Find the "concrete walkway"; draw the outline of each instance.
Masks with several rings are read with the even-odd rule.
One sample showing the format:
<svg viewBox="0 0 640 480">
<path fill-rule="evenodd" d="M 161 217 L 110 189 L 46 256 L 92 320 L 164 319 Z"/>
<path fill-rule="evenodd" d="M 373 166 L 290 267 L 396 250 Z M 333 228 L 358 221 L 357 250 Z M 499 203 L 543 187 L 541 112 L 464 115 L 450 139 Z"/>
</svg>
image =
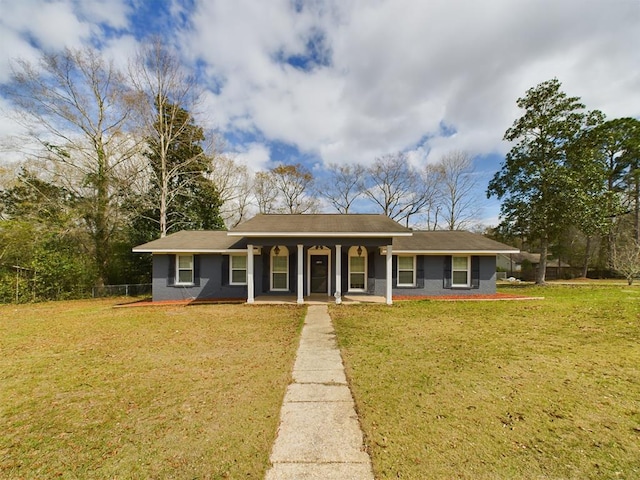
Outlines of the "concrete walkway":
<svg viewBox="0 0 640 480">
<path fill-rule="evenodd" d="M 341 357 L 336 345 L 334 330 L 325 305 L 309 305 L 293 371 L 293 383 L 289 385 L 281 411 L 281 421 L 277 437 L 270 458 L 272 466 L 266 475 L 266 480 L 295 480 L 312 479 L 335 480 L 374 480 L 370 459 L 363 447 L 363 439 L 350 390 L 347 384 Z"/>
</svg>

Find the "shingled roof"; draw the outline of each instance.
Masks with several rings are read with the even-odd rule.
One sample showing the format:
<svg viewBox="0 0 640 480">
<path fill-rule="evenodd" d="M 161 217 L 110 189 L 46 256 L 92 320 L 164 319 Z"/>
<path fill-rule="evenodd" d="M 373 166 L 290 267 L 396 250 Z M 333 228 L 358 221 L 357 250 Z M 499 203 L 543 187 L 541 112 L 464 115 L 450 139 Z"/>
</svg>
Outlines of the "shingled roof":
<svg viewBox="0 0 640 480">
<path fill-rule="evenodd" d="M 409 237 L 394 238 L 392 245 L 394 253 L 436 253 L 486 253 L 490 254 L 505 253 L 518 253 L 518 249 L 490 239 L 480 235 L 465 231 L 444 231 L 413 231 L 413 235 Z"/>
<path fill-rule="evenodd" d="M 239 242 L 238 238 L 229 237 L 226 231 L 181 231 L 133 248 L 133 252 L 142 253 L 150 252 L 159 253 L 186 252 L 201 253 L 212 252 L 210 253 L 223 252 L 232 248 Z"/>
<path fill-rule="evenodd" d="M 258 215 L 230 231 L 181 231 L 136 247 L 132 250 L 137 253 L 173 253 L 177 252 L 198 253 L 229 253 L 247 248 L 247 237 L 353 237 L 386 238 L 393 237 L 392 244 L 394 253 L 433 254 L 453 253 L 480 254 L 516 253 L 520 250 L 479 235 L 463 231 L 412 231 L 383 215 L 361 214 L 312 214 L 288 215 Z"/>
<path fill-rule="evenodd" d="M 330 236 L 349 236 L 382 237 L 411 235 L 411 230 L 402 226 L 384 215 L 378 214 L 260 214 L 230 230 L 229 235 L 246 237 L 253 236 L 313 236 L 317 235 Z"/>
</svg>

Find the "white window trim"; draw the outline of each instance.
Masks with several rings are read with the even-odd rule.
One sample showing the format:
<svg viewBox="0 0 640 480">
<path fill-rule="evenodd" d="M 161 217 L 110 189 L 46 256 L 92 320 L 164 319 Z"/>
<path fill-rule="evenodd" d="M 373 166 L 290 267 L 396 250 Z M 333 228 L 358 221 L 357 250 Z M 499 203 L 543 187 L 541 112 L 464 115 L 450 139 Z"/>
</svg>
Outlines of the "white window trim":
<svg viewBox="0 0 640 480">
<path fill-rule="evenodd" d="M 358 245 L 349 248 L 348 253 L 348 292 L 355 292 L 359 293 L 366 292 L 367 288 L 368 268 L 368 252 L 365 246 L 361 246 L 362 250 L 361 257 L 365 258 L 364 259 L 364 288 L 360 289 L 351 287 L 351 257 L 359 257 L 357 251 Z"/>
<path fill-rule="evenodd" d="M 451 284 L 452 288 L 470 288 L 471 284 L 471 256 L 465 256 L 457 255 L 451 257 Z M 466 272 L 467 274 L 467 282 L 464 284 L 458 284 L 454 283 L 454 271 L 464 271 L 460 269 L 454 269 L 454 258 L 466 258 L 467 262 Z"/>
<path fill-rule="evenodd" d="M 397 255 L 396 263 L 397 265 L 397 276 L 396 274 L 397 282 L 397 287 L 416 287 L 416 255 Z M 400 283 L 400 258 L 412 258 L 412 283 Z M 406 269 L 402 269 L 402 271 L 410 271 Z"/>
<path fill-rule="evenodd" d="M 289 291 L 289 284 L 290 280 L 289 275 L 289 266 L 290 268 L 289 259 L 289 252 L 287 247 L 282 246 L 279 253 L 278 257 L 283 256 L 286 258 L 286 272 L 284 272 L 286 275 L 286 288 L 274 288 L 273 281 L 273 273 L 274 275 L 273 266 L 273 258 L 276 257 L 274 250 L 275 250 L 275 247 L 272 248 L 270 252 L 270 291 Z M 275 272 L 278 273 L 284 273 L 282 272 Z"/>
<path fill-rule="evenodd" d="M 192 286 L 195 282 L 195 260 L 194 255 L 186 255 L 176 254 L 175 261 L 175 280 L 174 285 L 187 285 Z M 191 268 L 189 269 L 180 268 L 180 257 L 191 257 Z M 180 281 L 180 271 L 191 271 L 191 280 L 187 282 Z"/>
<path fill-rule="evenodd" d="M 246 259 L 247 255 L 241 255 L 233 254 L 229 256 L 229 285 L 247 285 L 247 274 L 248 266 L 245 262 L 245 268 L 233 268 L 233 259 L 239 257 L 243 257 Z M 245 282 L 233 282 L 233 271 L 245 271 Z"/>
</svg>

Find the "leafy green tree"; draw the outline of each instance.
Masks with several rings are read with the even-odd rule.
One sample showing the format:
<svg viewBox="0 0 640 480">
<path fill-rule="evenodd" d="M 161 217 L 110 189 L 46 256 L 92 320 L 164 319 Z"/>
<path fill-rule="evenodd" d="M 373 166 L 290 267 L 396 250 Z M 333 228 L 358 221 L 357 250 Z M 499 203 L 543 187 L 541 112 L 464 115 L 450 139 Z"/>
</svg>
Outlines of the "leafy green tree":
<svg viewBox="0 0 640 480">
<path fill-rule="evenodd" d="M 76 213 L 77 197 L 68 190 L 37 178 L 27 170 L 22 170 L 13 186 L 0 193 L 0 201 L 5 219 L 0 222 L 0 261 L 5 266 L 0 275 L 0 301 L 20 301 L 53 300 L 83 296 L 89 291 L 96 274 L 95 267 L 85 249 L 87 232 L 80 225 Z"/>
<path fill-rule="evenodd" d="M 598 180 L 602 181 L 600 190 L 596 192 L 597 196 L 595 211 L 588 211 L 582 229 L 589 239 L 595 232 L 606 236 L 607 260 L 610 268 L 612 265 L 612 256 L 618 232 L 625 223 L 620 220 L 631 211 L 637 210 L 638 199 L 633 194 L 635 187 L 633 172 L 634 159 L 638 158 L 640 150 L 640 121 L 632 118 L 620 118 L 604 122 L 586 133 L 582 141 L 583 158 L 589 159 L 589 164 L 583 161 L 575 167 L 584 169 L 584 173 L 591 174 L 595 184 Z"/>
<path fill-rule="evenodd" d="M 197 106 L 202 92 L 197 80 L 181 62 L 177 53 L 170 48 L 162 38 L 156 37 L 144 45 L 129 69 L 130 79 L 138 94 L 137 109 L 139 113 L 139 124 L 143 131 L 148 148 L 147 157 L 149 161 L 151 180 L 155 194 L 144 203 L 148 220 L 157 222 L 161 238 L 173 230 L 181 228 L 195 228 L 205 225 L 222 225 L 217 219 L 211 219 L 219 216 L 219 205 L 210 212 L 204 211 L 219 201 L 219 196 L 212 187 L 213 183 L 209 176 L 211 172 L 213 144 L 212 139 L 208 144 L 202 128 L 195 124 L 192 113 Z"/>
<path fill-rule="evenodd" d="M 502 223 L 510 230 L 540 244 L 540 262 L 536 280 L 536 284 L 544 284 L 549 245 L 557 239 L 563 228 L 575 220 L 577 199 L 582 193 L 581 179 L 576 171 L 571 168 L 569 157 L 584 129 L 600 117 L 599 113 L 588 113 L 578 97 L 568 97 L 561 89 L 561 83 L 556 79 L 551 79 L 528 90 L 525 96 L 517 100 L 517 105 L 525 112 L 505 133 L 504 140 L 515 143 L 506 156 L 500 171 L 495 174 L 488 187 L 487 196 L 495 196 L 502 200 L 501 209 Z"/>
<path fill-rule="evenodd" d="M 141 203 L 149 206 L 142 216 L 160 226 L 160 237 L 176 229 L 224 229 L 224 223 L 219 214 L 220 203 L 219 196 L 213 182 L 209 177 L 211 170 L 211 157 L 205 154 L 201 144 L 205 139 L 203 128 L 195 124 L 193 117 L 183 108 L 173 105 L 158 106 L 158 117 L 155 124 L 158 134 L 148 138 L 148 152 L 144 155 L 148 158 L 151 174 L 149 189 Z M 165 145 L 160 130 L 165 130 L 167 138 L 171 139 L 170 145 Z M 164 118 L 167 112 L 171 112 L 171 119 Z M 179 130 L 174 133 L 173 128 Z"/>
</svg>

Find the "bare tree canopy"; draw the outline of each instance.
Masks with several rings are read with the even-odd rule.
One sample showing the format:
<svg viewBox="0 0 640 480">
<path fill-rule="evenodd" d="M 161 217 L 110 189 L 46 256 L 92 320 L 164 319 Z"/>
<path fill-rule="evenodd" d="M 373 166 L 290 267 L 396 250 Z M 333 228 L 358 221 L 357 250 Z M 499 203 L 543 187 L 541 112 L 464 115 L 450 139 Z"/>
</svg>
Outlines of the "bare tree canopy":
<svg viewBox="0 0 640 480">
<path fill-rule="evenodd" d="M 292 214 L 313 213 L 318 212 L 318 200 L 313 194 L 313 186 L 314 178 L 310 171 L 300 164 L 293 165 L 279 165 L 266 172 L 257 172 L 254 182 L 254 191 L 260 213 L 288 213 Z"/>
<path fill-rule="evenodd" d="M 335 163 L 330 163 L 327 167 L 328 173 L 327 177 L 318 190 L 319 195 L 329 201 L 332 207 L 339 213 L 348 214 L 354 202 L 364 194 L 362 190 L 362 180 L 366 170 L 361 164 L 351 164 L 339 165 Z"/>
<path fill-rule="evenodd" d="M 620 243 L 613 251 L 613 269 L 624 276 L 628 283 L 628 285 L 632 285 L 635 278 L 640 277 L 640 243 L 631 238 Z"/>
<path fill-rule="evenodd" d="M 409 163 L 406 154 L 399 152 L 394 154 L 388 154 L 377 158 L 372 166 L 368 168 L 361 187 L 365 196 L 380 208 L 383 214 L 399 222 L 404 222 L 408 226 L 412 216 L 420 213 L 431 198 L 426 191 L 422 176 Z"/>
<path fill-rule="evenodd" d="M 244 220 L 249 211 L 251 201 L 252 181 L 250 172 L 246 165 L 238 163 L 230 156 L 226 155 L 215 155 L 212 160 L 211 171 L 209 175 L 215 186 L 221 202 L 220 214 L 228 228 L 232 228 Z"/>
<path fill-rule="evenodd" d="M 11 82 L 2 90 L 19 110 L 16 120 L 26 127 L 33 138 L 43 146 L 41 157 L 44 167 L 51 166 L 51 177 L 73 190 L 83 201 L 78 206 L 85 212 L 82 216 L 88 227 L 93 242 L 92 249 L 98 274 L 97 283 L 103 283 L 109 269 L 111 245 L 118 219 L 122 212 L 119 207 L 121 196 L 126 194 L 135 169 L 130 160 L 139 152 L 138 143 L 130 133 L 132 94 L 126 87 L 123 75 L 111 64 L 106 62 L 93 49 L 67 50 L 58 54 L 43 54 L 36 65 L 20 59 L 13 64 Z"/>
<path fill-rule="evenodd" d="M 427 166 L 427 171 L 431 171 L 434 175 L 439 189 L 439 202 L 445 223 L 445 228 L 449 230 L 458 230 L 470 228 L 472 222 L 479 214 L 479 203 L 476 193 L 477 183 L 472 159 L 466 152 L 458 151 L 453 151 L 444 155 L 437 164 Z"/>
</svg>

